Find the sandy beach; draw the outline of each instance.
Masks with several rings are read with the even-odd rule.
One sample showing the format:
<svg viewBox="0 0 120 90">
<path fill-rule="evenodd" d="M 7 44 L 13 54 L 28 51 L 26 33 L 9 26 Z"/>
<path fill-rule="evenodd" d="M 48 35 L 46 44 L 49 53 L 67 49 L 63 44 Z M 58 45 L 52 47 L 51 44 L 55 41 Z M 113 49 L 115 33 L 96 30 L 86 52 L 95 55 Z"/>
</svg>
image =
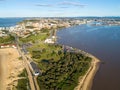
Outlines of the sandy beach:
<svg viewBox="0 0 120 90">
<path fill-rule="evenodd" d="M 24 68 L 22 60 L 17 59 L 19 58 L 19 54 L 17 50 L 18 49 L 10 48 L 6 48 L 4 49 L 0 49 L 0 90 L 12 90 L 13 86 L 15 86 L 17 83 L 17 78 L 19 77 L 17 77 L 20 72 L 22 72 L 23 68 Z"/>
<path fill-rule="evenodd" d="M 90 54 L 86 55 L 92 58 L 92 60 L 91 65 L 89 69 L 86 74 L 82 77 L 79 78 L 79 81 L 78 86 L 73 90 L 91 90 L 92 83 L 95 75 L 99 67 L 100 60 L 92 55 Z"/>
</svg>

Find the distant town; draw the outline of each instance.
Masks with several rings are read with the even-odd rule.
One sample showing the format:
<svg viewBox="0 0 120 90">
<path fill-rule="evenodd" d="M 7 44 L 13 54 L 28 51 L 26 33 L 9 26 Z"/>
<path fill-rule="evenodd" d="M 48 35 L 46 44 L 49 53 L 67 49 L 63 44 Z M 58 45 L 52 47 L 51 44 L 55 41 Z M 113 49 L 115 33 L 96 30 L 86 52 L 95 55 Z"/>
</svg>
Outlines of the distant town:
<svg viewBox="0 0 120 90">
<path fill-rule="evenodd" d="M 65 27 L 65 28 L 76 25 L 84 24 L 88 24 L 96 26 L 105 25 L 110 25 L 108 26 L 116 25 L 120 25 L 120 19 L 112 18 L 66 18 L 68 19 L 64 18 L 37 18 L 33 19 L 29 19 L 23 20 L 23 21 L 18 23 L 17 25 L 9 27 L 0 27 L 0 37 L 8 35 L 3 31 L 6 30 L 10 32 L 10 33 L 14 33 L 18 35 L 20 37 L 25 37 L 29 36 L 32 31 L 32 33 L 35 32 L 39 32 L 44 29 L 56 29 Z"/>
</svg>

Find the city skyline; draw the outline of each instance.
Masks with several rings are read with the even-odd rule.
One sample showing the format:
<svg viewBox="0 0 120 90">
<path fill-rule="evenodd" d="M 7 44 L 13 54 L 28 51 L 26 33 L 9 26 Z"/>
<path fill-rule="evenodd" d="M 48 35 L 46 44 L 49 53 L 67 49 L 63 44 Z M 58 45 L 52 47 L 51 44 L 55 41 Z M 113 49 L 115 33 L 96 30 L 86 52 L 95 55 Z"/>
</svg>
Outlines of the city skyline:
<svg viewBox="0 0 120 90">
<path fill-rule="evenodd" d="M 99 0 L 101 1 L 95 0 L 64 0 L 58 1 L 60 0 L 34 0 L 36 1 L 30 0 L 20 0 L 22 1 L 14 0 L 0 0 L 0 17 L 69 17 L 86 16 L 120 16 L 120 12 L 118 12 L 120 8 L 120 1 L 116 0 Z"/>
</svg>

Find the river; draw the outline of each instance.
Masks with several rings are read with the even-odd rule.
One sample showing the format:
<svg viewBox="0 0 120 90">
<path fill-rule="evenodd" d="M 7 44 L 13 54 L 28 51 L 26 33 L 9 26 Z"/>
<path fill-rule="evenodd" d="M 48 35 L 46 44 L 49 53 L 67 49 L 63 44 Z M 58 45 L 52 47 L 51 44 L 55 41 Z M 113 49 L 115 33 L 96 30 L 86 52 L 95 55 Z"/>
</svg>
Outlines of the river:
<svg viewBox="0 0 120 90">
<path fill-rule="evenodd" d="M 84 25 L 80 25 L 78 26 L 74 26 L 69 28 L 65 28 L 60 30 L 57 32 L 58 40 L 57 42 L 60 44 L 63 44 L 68 45 L 73 47 L 78 48 L 85 51 L 90 53 L 99 58 L 104 63 L 100 65 L 100 67 L 96 74 L 94 79 L 93 82 L 92 90 L 120 90 L 120 55 L 120 26 L 96 26 Z"/>
</svg>

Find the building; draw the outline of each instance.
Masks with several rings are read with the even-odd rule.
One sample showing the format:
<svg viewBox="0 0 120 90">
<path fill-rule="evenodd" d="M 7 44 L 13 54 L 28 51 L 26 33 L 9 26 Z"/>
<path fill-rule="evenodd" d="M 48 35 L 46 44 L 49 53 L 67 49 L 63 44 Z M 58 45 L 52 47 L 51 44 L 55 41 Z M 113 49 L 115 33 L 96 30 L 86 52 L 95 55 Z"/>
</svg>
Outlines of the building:
<svg viewBox="0 0 120 90">
<path fill-rule="evenodd" d="M 46 38 L 45 43 L 52 43 L 53 45 L 54 41 L 51 39 L 47 39 Z"/>
<path fill-rule="evenodd" d="M 0 45 L 0 48 L 8 48 L 13 47 L 11 48 L 16 48 L 18 47 L 14 44 L 3 44 L 5 45 Z"/>
</svg>

